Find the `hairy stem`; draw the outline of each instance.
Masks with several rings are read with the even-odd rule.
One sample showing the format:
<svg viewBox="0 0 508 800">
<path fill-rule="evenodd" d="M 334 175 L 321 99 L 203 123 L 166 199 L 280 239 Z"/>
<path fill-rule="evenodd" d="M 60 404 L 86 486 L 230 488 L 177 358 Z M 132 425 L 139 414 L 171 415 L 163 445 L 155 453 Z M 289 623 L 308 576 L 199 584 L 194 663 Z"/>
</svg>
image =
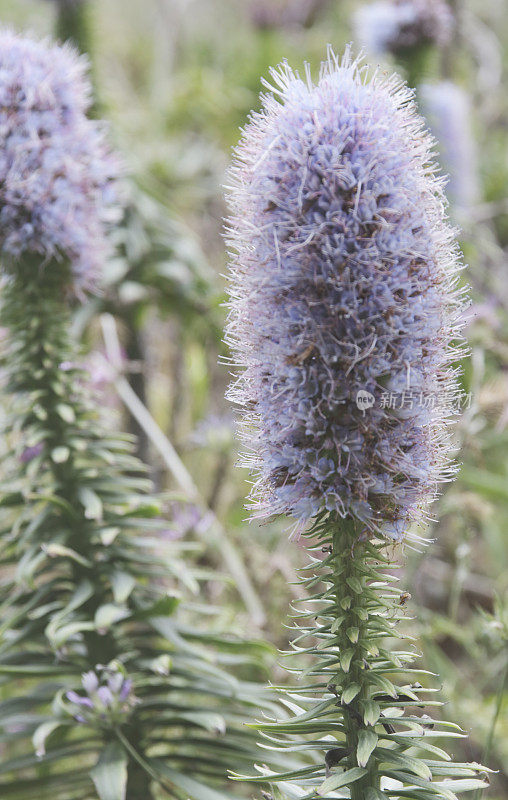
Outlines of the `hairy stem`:
<svg viewBox="0 0 508 800">
<path fill-rule="evenodd" d="M 401 650 L 395 642 L 411 639 L 399 629 L 408 595 L 396 587 L 388 551 L 389 542 L 370 536 L 360 522 L 323 512 L 305 535 L 325 557 L 311 560 L 302 583 L 309 593 L 303 609 L 295 608 L 298 634 L 293 643 L 294 649 L 309 658 L 310 664 L 303 673 L 305 683 L 287 691 L 294 697 L 294 715 L 288 720 L 276 720 L 256 726 L 274 742 L 278 742 L 281 749 L 308 751 L 314 754 L 315 767 L 279 774 L 267 772 L 267 781 L 278 786 L 284 798 L 289 782 L 308 792 L 309 786 L 322 798 L 332 797 L 338 788 L 353 800 L 382 800 L 386 793 L 386 782 L 398 782 L 404 795 L 416 788 L 418 800 L 432 800 L 437 796 L 451 798 L 450 792 L 468 791 L 487 785 L 477 764 L 454 764 L 444 750 L 432 741 L 451 731 L 452 736 L 461 737 L 460 729 L 452 724 L 431 718 L 428 712 L 442 704 L 433 698 L 435 690 L 420 683 L 420 678 L 429 674 L 413 666 L 417 655 L 410 645 Z M 448 794 L 440 792 L 445 778 Z"/>
<path fill-rule="evenodd" d="M 347 697 L 347 692 L 359 687 L 359 691 L 350 703 L 341 702 L 346 736 L 346 746 L 351 764 L 357 765 L 356 753 L 358 748 L 360 731 L 368 729 L 363 720 L 362 702 L 369 699 L 368 663 L 370 634 L 369 625 L 373 610 L 365 591 L 367 587 L 365 576 L 368 566 L 369 549 L 366 542 L 360 539 L 358 527 L 353 521 L 347 520 L 335 527 L 331 547 L 334 602 L 337 620 L 343 619 L 337 627 L 337 645 L 342 656 L 336 678 L 337 684 L 342 686 L 342 698 Z M 351 800 L 364 800 L 367 787 L 379 788 L 379 778 L 375 764 L 372 764 L 366 776 L 351 785 Z"/>
</svg>

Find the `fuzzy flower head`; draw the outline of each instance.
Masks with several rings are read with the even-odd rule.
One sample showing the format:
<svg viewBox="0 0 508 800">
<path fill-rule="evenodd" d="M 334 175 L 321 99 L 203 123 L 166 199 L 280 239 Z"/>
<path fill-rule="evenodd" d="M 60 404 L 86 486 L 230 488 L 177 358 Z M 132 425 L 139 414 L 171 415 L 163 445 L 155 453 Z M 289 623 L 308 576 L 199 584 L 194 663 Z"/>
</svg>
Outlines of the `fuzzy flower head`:
<svg viewBox="0 0 508 800">
<path fill-rule="evenodd" d="M 471 122 L 472 114 L 470 99 L 461 87 L 449 81 L 444 81 L 434 84 L 424 84 L 418 89 L 422 110 L 428 122 L 431 131 L 438 142 L 441 166 L 448 176 L 446 191 L 452 207 L 467 209 L 478 200 L 480 191 L 477 167 L 477 155 Z"/>
<path fill-rule="evenodd" d="M 397 55 L 419 46 L 427 44 L 442 46 L 449 42 L 453 28 L 453 16 L 450 8 L 444 0 L 378 0 L 370 4 L 359 6 L 353 18 L 356 39 L 372 54 L 381 54 L 388 52 Z"/>
<path fill-rule="evenodd" d="M 456 287 L 458 258 L 452 232 L 445 219 L 442 180 L 436 177 L 430 149 L 433 144 L 413 106 L 411 92 L 395 77 L 373 76 L 347 53 L 340 63 L 331 52 L 315 86 L 308 73 L 304 81 L 285 64 L 272 72 L 273 92 L 263 96 L 263 110 L 253 114 L 237 149 L 230 177 L 231 307 L 227 335 L 239 373 L 228 396 L 243 408 L 242 429 L 248 448 L 246 463 L 258 474 L 252 495 L 257 515 L 292 514 L 300 527 L 322 510 L 355 517 L 371 530 L 400 538 L 411 520 L 420 520 L 439 483 L 453 474 L 447 435 L 449 417 L 456 413 L 457 393 L 452 364 L 458 352 L 449 344 L 461 327 L 462 296 Z"/>
<path fill-rule="evenodd" d="M 65 260 L 71 264 L 75 292 L 94 288 L 106 251 L 104 225 L 113 215 L 113 186 L 117 165 L 108 150 L 101 125 L 86 116 L 90 103 L 91 90 L 87 75 L 87 62 L 69 47 L 34 41 L 5 30 L 0 32 L 0 245 L 5 267 L 14 273 L 19 256 L 34 256 L 43 260 Z"/>
</svg>

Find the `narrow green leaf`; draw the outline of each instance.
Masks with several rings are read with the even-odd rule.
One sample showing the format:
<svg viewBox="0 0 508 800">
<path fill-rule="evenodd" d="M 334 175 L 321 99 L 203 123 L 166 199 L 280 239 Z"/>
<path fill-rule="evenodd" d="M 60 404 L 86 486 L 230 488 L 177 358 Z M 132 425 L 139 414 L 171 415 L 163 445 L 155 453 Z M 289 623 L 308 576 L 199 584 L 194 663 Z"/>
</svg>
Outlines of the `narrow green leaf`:
<svg viewBox="0 0 508 800">
<path fill-rule="evenodd" d="M 39 758 L 46 754 L 46 750 L 45 745 L 48 738 L 57 728 L 61 727 L 62 723 L 61 720 L 49 720 L 38 726 L 33 735 L 32 740 L 36 755 Z"/>
<path fill-rule="evenodd" d="M 383 760 L 390 764 L 390 763 L 402 768 L 415 775 L 420 777 L 425 781 L 432 781 L 432 772 L 422 759 L 415 758 L 402 753 L 384 748 L 378 748 L 378 754 Z"/>
<path fill-rule="evenodd" d="M 61 446 L 54 448 L 51 452 L 51 457 L 54 463 L 59 464 L 64 463 L 68 460 L 70 455 L 70 451 L 68 447 Z"/>
<path fill-rule="evenodd" d="M 147 763 L 153 770 L 164 778 L 166 778 L 185 793 L 185 797 L 193 798 L 193 800 L 233 800 L 234 796 L 228 792 L 216 790 L 196 779 L 171 768 L 161 760 L 157 759 L 147 759 Z"/>
<path fill-rule="evenodd" d="M 50 557 L 53 558 L 58 557 L 69 558 L 75 561 L 81 565 L 89 568 L 93 566 L 91 562 L 83 556 L 78 553 L 74 550 L 56 542 L 41 545 L 43 551 Z"/>
<path fill-rule="evenodd" d="M 100 537 L 101 541 L 104 546 L 110 546 L 114 541 L 120 532 L 120 527 L 108 527 L 102 529 L 100 533 Z"/>
<path fill-rule="evenodd" d="M 136 579 L 129 573 L 122 571 L 113 572 L 111 579 L 113 593 L 115 602 L 120 604 L 125 603 L 136 585 Z"/>
<path fill-rule="evenodd" d="M 155 659 L 152 659 L 149 663 L 149 668 L 157 674 L 162 675 L 169 675 L 171 668 L 172 661 L 170 656 L 167 654 L 163 654 Z"/>
<path fill-rule="evenodd" d="M 74 410 L 71 406 L 61 403 L 56 406 L 56 411 L 63 421 L 71 425 L 76 419 Z"/>
<path fill-rule="evenodd" d="M 357 762 L 360 767 L 365 767 L 367 764 L 372 753 L 376 747 L 378 740 L 377 734 L 371 729 L 361 730 L 358 735 L 357 756 Z"/>
<path fill-rule="evenodd" d="M 433 785 L 440 789 L 447 789 L 453 791 L 454 793 L 461 792 L 471 791 L 476 789 L 487 788 L 489 784 L 488 780 L 483 780 L 479 778 L 463 779 L 447 781 L 435 782 Z"/>
<path fill-rule="evenodd" d="M 78 492 L 80 500 L 84 508 L 86 518 L 92 520 L 101 520 L 103 512 L 102 502 L 98 495 L 93 490 L 88 487 L 81 487 Z"/>
<path fill-rule="evenodd" d="M 340 628 L 344 619 L 344 615 L 340 615 L 335 618 L 331 626 L 331 633 L 336 633 Z"/>
<path fill-rule="evenodd" d="M 120 744 L 116 743 L 112 743 L 107 746 L 102 753 L 96 765 L 90 773 L 98 794 L 101 800 L 125 800 L 127 783 L 127 754 Z"/>
<path fill-rule="evenodd" d="M 358 578 L 354 576 L 349 576 L 351 577 L 346 578 L 346 582 L 351 589 L 352 589 L 355 594 L 362 594 L 363 590 L 363 587 L 361 582 Z"/>
<path fill-rule="evenodd" d="M 3 496 L 0 500 L 0 507 L 4 507 L 20 505 L 25 502 L 25 498 L 21 492 L 13 492 Z"/>
<path fill-rule="evenodd" d="M 358 642 L 359 633 L 359 629 L 356 627 L 350 627 L 347 631 L 347 635 L 350 641 L 354 644 Z"/>
<path fill-rule="evenodd" d="M 355 767 L 338 774 L 334 774 L 327 778 L 316 791 L 318 795 L 325 797 L 324 796 L 337 789 L 350 784 L 358 780 L 368 772 L 365 768 Z"/>
<path fill-rule="evenodd" d="M 341 654 L 340 658 L 340 662 L 342 670 L 347 673 L 349 670 L 352 658 L 354 654 L 354 650 L 346 650 Z"/>
<path fill-rule="evenodd" d="M 138 610 L 135 615 L 135 619 L 145 619 L 153 617 L 167 617 L 172 615 L 176 609 L 180 601 L 180 599 L 176 596 L 167 594 L 166 596 L 160 598 L 150 607 Z"/>
<path fill-rule="evenodd" d="M 95 627 L 99 633 L 104 633 L 109 629 L 117 622 L 130 616 L 130 612 L 127 608 L 110 603 L 108 603 L 99 607 L 96 612 L 94 621 Z"/>
<path fill-rule="evenodd" d="M 396 700 L 398 697 L 398 693 L 396 689 L 392 683 L 388 679 L 381 675 L 377 674 L 372 670 L 369 674 L 369 679 L 372 684 L 374 684 L 381 689 L 383 693 L 385 693 L 389 695 Z"/>
<path fill-rule="evenodd" d="M 364 721 L 366 725 L 374 726 L 378 721 L 381 715 L 381 710 L 379 704 L 375 701 L 369 700 L 364 702 L 363 706 L 364 710 Z"/>
<path fill-rule="evenodd" d="M 94 623 L 89 621 L 76 621 L 63 625 L 52 632 L 51 636 L 49 636 L 52 646 L 56 649 L 60 648 L 71 638 L 77 634 L 86 631 L 92 631 L 95 627 Z"/>
<path fill-rule="evenodd" d="M 379 790 L 373 787 L 368 787 L 365 792 L 365 800 L 386 800 L 386 795 Z"/>
<path fill-rule="evenodd" d="M 341 698 L 341 702 L 347 706 L 359 693 L 361 688 L 359 684 L 355 683 L 352 683 L 346 687 L 342 693 Z"/>
</svg>

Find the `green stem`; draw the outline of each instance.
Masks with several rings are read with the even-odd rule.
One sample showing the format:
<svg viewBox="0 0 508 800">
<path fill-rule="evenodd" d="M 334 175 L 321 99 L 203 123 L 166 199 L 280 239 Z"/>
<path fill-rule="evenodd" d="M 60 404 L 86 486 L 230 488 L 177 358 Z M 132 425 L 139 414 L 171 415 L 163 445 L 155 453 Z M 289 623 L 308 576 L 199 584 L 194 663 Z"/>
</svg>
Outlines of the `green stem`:
<svg viewBox="0 0 508 800">
<path fill-rule="evenodd" d="M 93 88 L 93 102 L 88 114 L 92 117 L 100 118 L 102 105 L 98 95 L 94 72 L 94 38 L 92 8 L 92 0 L 57 0 L 57 15 L 55 29 L 56 36 L 62 42 L 69 42 L 75 46 L 80 53 L 87 56 L 89 60 L 89 74 Z"/>
<path fill-rule="evenodd" d="M 90 52 L 91 36 L 91 26 L 89 0 L 58 0 L 58 5 L 56 31 L 58 38 L 62 41 L 72 41 L 80 52 L 85 54 Z"/>
<path fill-rule="evenodd" d="M 383 800 L 385 788 L 381 789 L 382 778 L 398 781 L 405 796 L 415 785 L 425 790 L 417 794 L 422 797 L 440 796 L 442 781 L 449 778 L 450 791 L 469 790 L 483 785 L 477 765 L 453 764 L 443 749 L 433 745 L 426 733 L 449 723 L 434 720 L 418 711 L 442 704 L 432 698 L 433 690 L 422 686 L 419 681 L 425 671 L 414 668 L 415 653 L 406 645 L 404 650 L 388 648 L 390 640 L 407 639 L 397 626 L 404 617 L 407 594 L 395 587 L 387 551 L 390 542 L 370 536 L 361 523 L 323 512 L 305 535 L 312 540 L 312 547 L 328 554 L 323 560 L 312 559 L 304 585 L 310 590 L 309 607 L 296 613 L 298 635 L 294 643 L 295 649 L 309 657 L 312 664 L 305 671 L 306 685 L 287 690 L 296 697 L 296 711 L 291 719 L 258 724 L 258 729 L 285 748 L 314 752 L 316 767 L 305 771 L 306 791 L 311 784 L 318 796 L 326 797 L 337 789 L 348 790 L 351 800 Z M 300 788 L 301 771 L 269 776 L 270 782 L 279 785 L 283 796 L 289 781 Z"/>
<path fill-rule="evenodd" d="M 339 651 L 342 655 L 341 667 L 336 676 L 337 683 L 342 689 L 342 695 L 355 686 L 360 687 L 359 691 L 350 703 L 342 703 L 342 711 L 346 735 L 346 744 L 349 754 L 349 765 L 358 767 L 357 752 L 360 732 L 368 727 L 363 722 L 362 703 L 369 698 L 368 666 L 369 642 L 369 621 L 372 613 L 369 605 L 365 575 L 368 570 L 369 549 L 366 541 L 362 541 L 358 524 L 351 520 L 339 521 L 334 527 L 332 543 L 332 554 L 333 588 L 337 619 L 343 618 L 341 624 L 337 626 L 337 642 Z M 364 777 L 351 785 L 351 800 L 364 800 L 367 787 L 379 788 L 379 778 L 375 763 L 368 764 L 368 772 Z"/>
</svg>

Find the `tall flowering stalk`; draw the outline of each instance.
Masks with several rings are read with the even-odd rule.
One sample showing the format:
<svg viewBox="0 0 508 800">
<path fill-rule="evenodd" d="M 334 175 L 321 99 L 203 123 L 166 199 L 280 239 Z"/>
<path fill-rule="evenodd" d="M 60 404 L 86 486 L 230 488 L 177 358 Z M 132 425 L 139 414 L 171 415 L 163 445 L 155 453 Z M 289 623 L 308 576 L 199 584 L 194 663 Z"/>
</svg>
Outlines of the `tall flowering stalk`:
<svg viewBox="0 0 508 800">
<path fill-rule="evenodd" d="M 455 726 L 429 718 L 433 690 L 420 685 L 424 671 L 414 667 L 415 652 L 388 648 L 388 640 L 405 638 L 399 628 L 407 598 L 385 571 L 394 542 L 410 538 L 410 527 L 420 522 L 440 483 L 454 475 L 447 429 L 457 409 L 456 373 L 453 364 L 462 350 L 452 344 L 459 336 L 464 297 L 458 285 L 459 255 L 444 213 L 443 188 L 430 152 L 431 142 L 414 107 L 411 93 L 397 78 L 374 75 L 347 54 L 340 63 L 331 51 L 316 86 L 307 71 L 304 81 L 285 64 L 272 72 L 273 88 L 262 99 L 262 111 L 253 113 L 236 152 L 230 180 L 231 311 L 227 334 L 239 372 L 229 395 L 242 409 L 241 430 L 248 449 L 246 461 L 257 475 L 251 496 L 255 516 L 286 514 L 295 518 L 294 532 L 307 537 L 314 553 L 304 585 L 316 589 L 307 610 L 296 612 L 300 625 L 294 648 L 313 657 L 295 694 L 294 718 L 259 725 L 273 746 L 316 753 L 316 764 L 303 770 L 276 775 L 265 770 L 266 779 L 278 784 L 281 794 L 377 800 L 383 797 L 454 798 L 457 792 L 483 785 L 474 765 L 456 764 L 433 741 L 444 735 L 460 735 Z"/>
<path fill-rule="evenodd" d="M 0 745 L 0 795 L 3 800 L 18 800 L 36 795 L 43 800 L 149 800 L 153 797 L 218 798 L 229 765 L 250 762 L 254 736 L 243 727 L 244 714 L 267 701 L 257 686 L 225 673 L 221 664 L 237 659 L 238 642 L 196 630 L 190 611 L 179 600 L 178 588 L 197 583 L 182 561 L 182 545 L 164 544 L 160 534 L 167 526 L 142 465 L 133 455 L 130 439 L 104 429 L 69 333 L 69 305 L 96 288 L 106 248 L 105 224 L 116 217 L 114 184 L 117 168 L 98 123 L 87 118 L 90 95 L 85 63 L 70 50 L 0 32 L 0 245 L 2 261 L 3 374 L 7 396 L 3 438 L 8 444 L 0 490 Z M 244 666 L 260 662 L 258 649 L 243 642 Z"/>
<path fill-rule="evenodd" d="M 428 71 L 430 64 L 435 61 L 436 51 L 449 45 L 454 31 L 455 21 L 451 5 L 445 0 L 375 0 L 357 8 L 353 17 L 353 27 L 355 38 L 361 46 L 366 48 L 367 52 L 377 55 L 391 54 L 403 65 L 410 85 L 415 86 L 421 75 Z"/>
<path fill-rule="evenodd" d="M 461 87 L 450 81 L 441 81 L 434 84 L 428 83 L 422 84 L 418 90 L 422 111 L 428 121 L 429 126 L 438 143 L 442 167 L 448 175 L 446 190 L 452 209 L 465 213 L 478 201 L 480 194 L 477 166 L 478 162 L 472 124 L 473 115 L 469 96 Z"/>
</svg>

